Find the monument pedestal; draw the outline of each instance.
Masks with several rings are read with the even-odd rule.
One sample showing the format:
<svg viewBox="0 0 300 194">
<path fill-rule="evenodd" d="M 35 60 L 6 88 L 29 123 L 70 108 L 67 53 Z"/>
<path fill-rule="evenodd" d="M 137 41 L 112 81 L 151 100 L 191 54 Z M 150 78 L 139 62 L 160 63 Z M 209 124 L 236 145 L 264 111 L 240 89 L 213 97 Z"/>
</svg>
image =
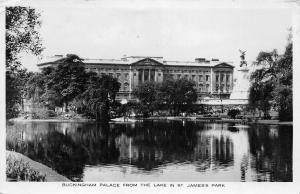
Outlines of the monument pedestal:
<svg viewBox="0 0 300 194">
<path fill-rule="evenodd" d="M 248 99 L 250 84 L 250 77 L 249 68 L 246 66 L 242 66 L 244 67 L 241 67 L 237 70 L 235 79 L 234 80 L 234 84 L 232 93 L 230 97 L 230 99 Z"/>
</svg>

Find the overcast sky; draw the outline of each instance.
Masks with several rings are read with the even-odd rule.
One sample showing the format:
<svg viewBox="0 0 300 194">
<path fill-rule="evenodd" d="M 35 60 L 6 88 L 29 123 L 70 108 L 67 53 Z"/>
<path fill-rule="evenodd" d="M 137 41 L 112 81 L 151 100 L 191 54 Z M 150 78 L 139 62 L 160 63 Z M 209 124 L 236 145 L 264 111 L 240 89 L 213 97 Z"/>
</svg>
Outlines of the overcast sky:
<svg viewBox="0 0 300 194">
<path fill-rule="evenodd" d="M 218 58 L 225 61 L 232 61 L 238 63 L 240 54 L 239 49 L 246 50 L 246 59 L 252 62 L 261 50 L 270 51 L 275 48 L 282 52 L 287 42 L 288 28 L 292 26 L 292 10 L 285 8 L 206 8 L 188 6 L 181 8 L 180 6 L 172 7 L 162 6 L 162 8 L 142 6 L 135 7 L 130 5 L 125 7 L 115 6 L 116 7 L 94 6 L 90 1 L 86 1 L 79 6 L 70 3 L 63 6 L 51 6 L 43 4 L 35 7 L 41 12 L 42 26 L 40 30 L 45 50 L 43 56 L 72 53 L 76 54 L 83 58 L 119 58 L 124 55 L 131 56 L 162 56 L 167 60 L 193 60 L 197 57 L 212 58 Z M 32 70 L 36 69 L 36 58 L 28 56 L 24 59 L 26 67 Z"/>
</svg>

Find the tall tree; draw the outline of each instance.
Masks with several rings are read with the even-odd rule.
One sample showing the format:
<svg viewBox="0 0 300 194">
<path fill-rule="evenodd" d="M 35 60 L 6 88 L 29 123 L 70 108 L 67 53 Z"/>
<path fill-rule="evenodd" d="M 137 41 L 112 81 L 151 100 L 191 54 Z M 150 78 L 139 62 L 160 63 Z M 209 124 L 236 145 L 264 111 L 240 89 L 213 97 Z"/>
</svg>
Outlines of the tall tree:
<svg viewBox="0 0 300 194">
<path fill-rule="evenodd" d="M 258 67 L 252 74 L 250 79 L 251 83 L 249 97 L 249 108 L 253 110 L 257 109 L 264 112 L 264 117 L 269 117 L 269 111 L 272 106 L 279 111 L 279 120 L 292 120 L 292 110 L 293 112 L 292 103 L 292 63 L 293 59 L 292 48 L 292 44 L 293 43 L 289 42 L 283 55 L 279 55 L 275 49 L 271 52 L 260 52 L 254 64 Z"/>
<path fill-rule="evenodd" d="M 20 59 L 20 53 L 24 52 L 31 53 L 35 55 L 40 55 L 43 49 L 38 29 L 39 29 L 41 25 L 40 14 L 34 8 L 17 6 L 15 7 L 7 7 L 6 10 L 6 67 L 13 70 L 21 66 L 19 59 Z"/>
<path fill-rule="evenodd" d="M 77 96 L 75 100 L 77 101 L 77 107 L 85 109 L 95 117 L 97 121 L 103 121 L 105 122 L 109 120 L 109 111 L 114 103 L 116 94 L 119 90 L 120 88 L 120 84 L 117 80 L 117 79 L 107 75 L 105 75 L 101 77 L 94 76 L 90 77 L 89 83 L 87 86 L 86 90 L 81 94 Z"/>
<path fill-rule="evenodd" d="M 49 95 L 44 96 L 48 102 L 52 101 L 52 104 L 59 106 L 64 104 L 67 111 L 68 103 L 70 102 L 78 95 L 85 91 L 87 81 L 88 81 L 90 73 L 87 73 L 81 59 L 76 55 L 71 54 L 62 59 L 54 62 L 58 64 L 56 68 L 48 68 L 44 69 L 42 73 L 44 74 L 47 79 L 46 88 L 46 93 Z"/>
<path fill-rule="evenodd" d="M 279 70 L 277 75 L 278 79 L 277 83 L 278 83 L 275 88 L 273 93 L 274 99 L 275 102 L 279 113 L 279 117 L 281 121 L 292 121 L 293 119 L 293 70 L 292 66 L 293 62 L 293 44 L 290 42 L 287 46 L 284 54 L 278 63 L 278 68 Z"/>
<path fill-rule="evenodd" d="M 146 82 L 141 84 L 134 89 L 133 94 L 138 98 L 140 102 L 143 107 L 144 111 L 143 111 L 145 114 L 151 112 L 153 115 L 153 111 L 158 108 L 158 99 L 159 99 L 158 95 L 159 91 L 159 87 L 157 83 L 153 82 Z"/>
<path fill-rule="evenodd" d="M 167 79 L 163 81 L 160 87 L 158 96 L 161 98 L 160 101 L 166 103 L 170 109 L 173 109 L 173 114 L 178 115 L 180 111 L 184 111 L 190 107 L 191 105 L 197 101 L 197 93 L 195 87 L 195 83 L 192 81 L 182 78 L 184 79 L 173 80 L 175 79 Z"/>
<path fill-rule="evenodd" d="M 24 83 L 28 80 L 29 74 L 22 68 L 20 60 L 20 54 L 24 52 L 30 53 L 36 55 L 40 55 L 43 49 L 41 42 L 40 35 L 38 29 L 41 24 L 40 18 L 39 20 L 40 15 L 35 9 L 28 7 L 6 7 L 6 33 L 5 37 L 6 41 L 6 117 L 8 118 L 17 117 L 19 110 L 18 105 L 22 105 L 22 100 L 24 96 L 24 90 L 25 92 Z"/>
</svg>

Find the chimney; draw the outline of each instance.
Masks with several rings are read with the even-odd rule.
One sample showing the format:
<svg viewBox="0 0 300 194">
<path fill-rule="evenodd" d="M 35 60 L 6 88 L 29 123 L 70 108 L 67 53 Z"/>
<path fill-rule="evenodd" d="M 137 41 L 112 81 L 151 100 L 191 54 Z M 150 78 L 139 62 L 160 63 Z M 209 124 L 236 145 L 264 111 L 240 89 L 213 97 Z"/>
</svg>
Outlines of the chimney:
<svg viewBox="0 0 300 194">
<path fill-rule="evenodd" d="M 123 61 L 127 61 L 127 55 L 125 53 L 121 59 Z"/>
<path fill-rule="evenodd" d="M 63 55 L 59 55 L 58 54 L 54 55 L 54 57 L 63 57 Z"/>
<path fill-rule="evenodd" d="M 195 62 L 200 62 L 198 63 L 204 62 L 207 60 L 204 58 L 195 58 Z"/>
</svg>

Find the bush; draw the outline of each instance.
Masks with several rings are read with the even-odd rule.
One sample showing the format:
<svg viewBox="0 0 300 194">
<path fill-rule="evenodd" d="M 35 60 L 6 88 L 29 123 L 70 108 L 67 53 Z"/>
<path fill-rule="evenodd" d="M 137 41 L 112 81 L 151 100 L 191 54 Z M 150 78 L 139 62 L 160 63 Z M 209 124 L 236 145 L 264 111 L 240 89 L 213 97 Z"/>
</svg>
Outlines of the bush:
<svg viewBox="0 0 300 194">
<path fill-rule="evenodd" d="M 52 110 L 48 110 L 46 114 L 48 114 L 49 117 L 55 117 L 56 116 L 56 112 Z"/>
<path fill-rule="evenodd" d="M 28 161 L 27 163 L 22 160 L 15 160 L 10 157 L 9 156 L 6 160 L 6 174 L 7 178 L 10 178 L 19 181 L 31 181 L 44 182 L 45 180 L 45 175 L 41 175 L 38 171 L 36 171 L 31 168 L 30 167 Z"/>
<path fill-rule="evenodd" d="M 56 112 L 52 110 L 40 110 L 32 113 L 32 118 L 35 119 L 46 119 L 57 116 Z"/>
<path fill-rule="evenodd" d="M 230 118 L 235 119 L 238 114 L 240 114 L 240 110 L 238 109 L 232 109 L 230 110 L 229 110 L 227 114 Z"/>
</svg>

